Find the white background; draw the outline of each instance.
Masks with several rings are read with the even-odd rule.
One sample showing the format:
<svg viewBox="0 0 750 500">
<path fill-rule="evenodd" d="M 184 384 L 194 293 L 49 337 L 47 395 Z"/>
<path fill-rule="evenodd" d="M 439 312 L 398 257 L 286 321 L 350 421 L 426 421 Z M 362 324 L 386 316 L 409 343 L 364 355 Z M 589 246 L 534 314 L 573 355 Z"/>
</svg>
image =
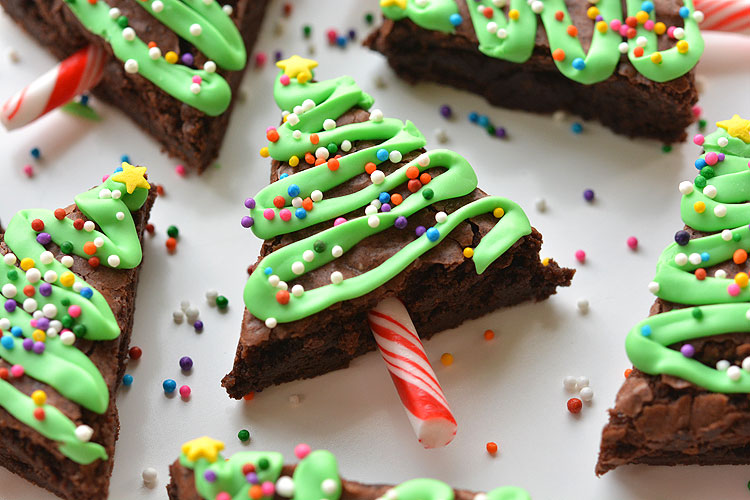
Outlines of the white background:
<svg viewBox="0 0 750 500">
<path fill-rule="evenodd" d="M 305 53 L 315 45 L 319 80 L 350 74 L 376 98 L 376 105 L 388 115 L 414 121 L 436 148 L 435 127 L 443 127 L 451 138 L 447 144 L 470 159 L 485 191 L 517 200 L 546 239 L 542 254 L 579 269 L 572 286 L 545 302 L 497 312 L 440 335 L 425 345 L 460 425 L 456 440 L 444 450 L 424 451 L 415 439 L 379 355 L 371 354 L 355 361 L 350 369 L 266 390 L 250 403 L 230 400 L 218 383 L 231 366 L 239 332 L 246 266 L 256 259 L 260 241 L 238 223 L 246 212 L 242 202 L 267 184 L 269 163 L 256 153 L 265 143 L 265 128 L 278 122 L 278 112 L 271 95 L 275 69 L 249 70 L 242 88 L 246 98 L 235 110 L 219 164 L 202 176 L 177 177 L 174 161 L 159 153 L 159 146 L 114 109 L 91 100 L 105 121 L 95 124 L 57 112 L 12 135 L 0 130 L 0 216 L 5 222 L 20 208 L 63 206 L 116 167 L 122 154 L 149 167 L 151 181 L 164 184 L 167 195 L 157 200 L 152 216 L 158 235 L 146 241 L 133 340 L 145 353 L 129 370 L 136 382 L 118 395 L 121 429 L 111 486 L 111 499 L 164 499 L 169 467 L 184 441 L 207 434 L 226 441 L 229 453 L 244 449 L 279 450 L 291 459 L 296 442 L 328 448 L 339 456 L 342 476 L 360 481 L 395 483 L 418 476 L 436 477 L 456 486 L 480 490 L 508 484 L 526 487 L 535 499 L 747 499 L 749 467 L 624 467 L 598 480 L 593 474 L 601 430 L 628 363 L 622 346 L 627 329 L 647 315 L 652 298 L 646 289 L 659 254 L 680 227 L 677 183 L 694 177 L 693 161 L 699 149 L 689 142 L 664 155 L 659 143 L 616 136 L 596 124 L 587 124 L 579 137 L 570 132 L 571 119 L 559 124 L 548 117 L 490 108 L 476 96 L 433 85 L 408 86 L 394 77 L 381 56 L 354 45 L 345 49 L 326 46 L 325 29 L 356 30 L 360 40 L 367 31 L 362 14 L 377 9 L 377 2 L 299 1 L 279 36 L 273 28 L 280 18 L 281 2 L 273 2 L 257 49 Z M 750 39 L 706 35 L 706 52 L 698 71 L 706 87 L 700 101 L 710 125 L 737 112 L 750 119 Z M 6 98 L 54 61 L 4 15 L 0 15 L 0 97 Z M 596 396 L 577 418 L 568 413 L 561 379 L 567 374 L 589 376 Z M 2 470 L 0 476 L 0 499 L 50 499 L 47 493 Z M 199 305 L 206 328 L 202 334 L 172 322 L 172 313 L 184 299 Z M 509 140 L 491 139 L 465 118 L 470 110 L 488 114 L 493 123 L 507 127 Z M 167 377 L 192 386 L 191 401 L 164 397 L 160 383 Z M 215 287 L 231 300 L 226 315 L 206 305 L 204 292 Z M 178 253 L 169 257 L 164 246 L 166 227 L 177 224 L 181 235 Z M 141 472 L 146 466 L 158 469 L 158 487 L 149 490 L 142 485 Z M 192 356 L 196 365 L 191 375 L 182 375 L 177 361 L 184 355 Z M 446 123 L 437 111 L 443 102 L 452 105 L 457 118 Z M 582 316 L 575 307 L 580 296 L 591 300 L 590 313 Z M 252 443 L 243 446 L 235 435 L 243 427 L 251 431 Z M 494 459 L 484 451 L 486 441 L 497 441 L 501 450 Z M 438 362 L 442 352 L 452 352 L 456 362 L 448 368 Z M 594 188 L 597 200 L 591 205 L 581 198 L 584 188 Z M 637 252 L 630 251 L 624 241 L 633 234 L 641 241 Z M 35 164 L 36 176 L 28 180 L 21 169 L 28 162 Z M 577 265 L 573 253 L 580 248 L 587 252 L 586 265 Z M 481 335 L 487 327 L 496 330 L 496 339 L 488 344 Z M 315 25 L 311 41 L 303 40 L 301 26 Z M 537 198 L 545 198 L 549 207 L 544 214 L 534 209 Z M 39 146 L 44 161 L 32 161 L 29 150 Z M 6 52 L 13 47 L 21 60 L 12 64 Z M 301 395 L 301 405 L 290 405 L 290 395 Z M 377 76 L 387 82 L 384 89 L 375 86 Z"/>
</svg>

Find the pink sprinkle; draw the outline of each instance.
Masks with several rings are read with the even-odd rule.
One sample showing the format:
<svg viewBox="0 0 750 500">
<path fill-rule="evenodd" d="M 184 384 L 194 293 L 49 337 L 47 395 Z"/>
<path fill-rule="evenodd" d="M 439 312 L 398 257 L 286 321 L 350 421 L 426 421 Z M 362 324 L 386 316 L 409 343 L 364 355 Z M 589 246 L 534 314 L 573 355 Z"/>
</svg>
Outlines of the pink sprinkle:
<svg viewBox="0 0 750 500">
<path fill-rule="evenodd" d="M 306 444 L 302 443 L 300 443 L 295 447 L 294 452 L 296 457 L 301 460 L 305 458 L 306 456 L 310 454 L 311 450 L 310 446 Z"/>
<path fill-rule="evenodd" d="M 632 250 L 637 250 L 638 246 L 638 240 L 636 237 L 632 236 L 627 239 L 627 243 L 628 247 Z"/>
<path fill-rule="evenodd" d="M 290 78 L 288 75 L 284 74 L 285 75 L 281 75 L 280 79 L 280 83 L 285 86 L 289 85 L 290 83 Z"/>
<path fill-rule="evenodd" d="M 255 55 L 255 66 L 257 67 L 261 67 L 265 64 L 267 60 L 267 56 L 264 52 L 260 52 Z"/>
<path fill-rule="evenodd" d="M 77 305 L 71 305 L 68 309 L 68 314 L 73 318 L 78 318 L 81 314 L 81 307 Z"/>
<path fill-rule="evenodd" d="M 231 497 L 229 493 L 225 492 L 221 492 L 216 495 L 215 500 L 231 500 Z"/>
<path fill-rule="evenodd" d="M 20 365 L 13 365 L 10 371 L 12 376 L 16 378 L 19 378 L 23 376 L 25 372 L 24 367 Z"/>
<path fill-rule="evenodd" d="M 693 139 L 694 144 L 701 146 L 704 144 L 705 140 L 705 139 L 704 135 L 700 134 L 696 134 Z"/>
<path fill-rule="evenodd" d="M 705 155 L 705 160 L 707 164 L 711 166 L 715 165 L 718 161 L 718 157 L 717 153 L 713 152 L 710 152 Z"/>
<path fill-rule="evenodd" d="M 621 36 L 626 37 L 629 29 L 629 26 L 625 24 L 624 24 L 620 26 L 619 31 L 619 32 Z"/>
<path fill-rule="evenodd" d="M 585 263 L 586 255 L 584 251 L 579 249 L 575 253 L 575 258 L 581 263 Z"/>
<path fill-rule="evenodd" d="M 188 385 L 184 385 L 179 388 L 179 390 L 180 396 L 184 399 L 186 399 L 190 397 L 191 393 L 191 389 Z"/>
<path fill-rule="evenodd" d="M 30 325 L 32 328 L 36 328 L 37 324 L 37 320 L 35 319 L 33 319 L 30 321 Z"/>
<path fill-rule="evenodd" d="M 334 227 L 342 224 L 346 222 L 346 219 L 342 217 L 339 217 L 335 219 L 334 223 Z"/>
<path fill-rule="evenodd" d="M 667 29 L 667 33 L 670 38 L 674 38 L 674 31 L 676 27 L 675 26 L 671 26 Z"/>
<path fill-rule="evenodd" d="M 274 495 L 275 489 L 274 483 L 269 481 L 262 482 L 261 489 L 264 497 L 270 497 Z"/>
<path fill-rule="evenodd" d="M 26 176 L 30 178 L 34 176 L 34 169 L 32 165 L 25 165 L 23 168 L 23 170 Z"/>
<path fill-rule="evenodd" d="M 291 220 L 292 214 L 290 210 L 286 209 L 282 209 L 279 213 L 280 218 L 284 221 L 287 222 Z"/>
<path fill-rule="evenodd" d="M 692 107 L 692 111 L 695 117 L 697 118 L 701 116 L 702 114 L 702 109 L 699 105 L 695 105 Z"/>
<path fill-rule="evenodd" d="M 104 175 L 102 179 L 102 182 L 106 182 L 106 180 L 111 176 L 108 174 L 106 175 Z"/>
<path fill-rule="evenodd" d="M 655 24 L 653 20 L 649 19 L 644 24 L 644 28 L 649 31 L 653 30 Z"/>
<path fill-rule="evenodd" d="M 186 170 L 184 166 L 185 165 L 179 164 L 175 166 L 175 173 L 176 171 L 177 175 L 184 177 L 186 174 Z"/>
<path fill-rule="evenodd" d="M 730 296 L 735 297 L 739 295 L 741 290 L 739 285 L 735 283 L 733 283 L 728 286 L 727 290 Z"/>
<path fill-rule="evenodd" d="M 276 131 L 276 127 L 270 126 L 266 129 L 266 134 L 267 134 L 272 131 Z"/>
<path fill-rule="evenodd" d="M 273 219 L 275 215 L 273 209 L 268 208 L 264 210 L 263 213 L 264 218 L 268 220 L 272 220 Z"/>
<path fill-rule="evenodd" d="M 621 21 L 617 19 L 613 19 L 610 23 L 610 26 L 613 31 L 619 31 L 622 25 L 622 23 Z"/>
<path fill-rule="evenodd" d="M 197 75 L 194 75 L 192 78 L 192 82 L 195 83 L 200 84 L 202 83 L 202 79 L 201 76 Z"/>
</svg>

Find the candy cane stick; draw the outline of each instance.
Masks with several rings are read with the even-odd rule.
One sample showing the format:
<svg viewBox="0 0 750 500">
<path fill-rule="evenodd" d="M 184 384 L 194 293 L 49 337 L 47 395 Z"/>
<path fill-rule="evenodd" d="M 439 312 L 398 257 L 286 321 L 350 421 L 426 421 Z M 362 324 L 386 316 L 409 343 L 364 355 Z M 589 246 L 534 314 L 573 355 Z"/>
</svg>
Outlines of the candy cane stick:
<svg viewBox="0 0 750 500">
<path fill-rule="evenodd" d="M 750 34 L 750 0 L 695 0 L 694 4 L 696 9 L 702 11 L 705 17 L 700 26 L 702 30 L 714 30 Z"/>
<path fill-rule="evenodd" d="M 386 364 L 407 414 L 420 443 L 426 448 L 434 448 L 444 446 L 451 442 L 456 433 L 457 424 L 448 404 L 407 311 L 402 303 L 394 298 L 387 298 L 379 303 L 368 315 L 368 320 L 380 352 Z"/>
<path fill-rule="evenodd" d="M 35 120 L 50 111 L 70 101 L 75 97 L 96 86 L 101 79 L 106 58 L 106 54 L 103 49 L 90 45 L 74 54 L 37 79 L 5 102 L 0 112 L 0 121 L 9 130 L 21 127 Z"/>
</svg>

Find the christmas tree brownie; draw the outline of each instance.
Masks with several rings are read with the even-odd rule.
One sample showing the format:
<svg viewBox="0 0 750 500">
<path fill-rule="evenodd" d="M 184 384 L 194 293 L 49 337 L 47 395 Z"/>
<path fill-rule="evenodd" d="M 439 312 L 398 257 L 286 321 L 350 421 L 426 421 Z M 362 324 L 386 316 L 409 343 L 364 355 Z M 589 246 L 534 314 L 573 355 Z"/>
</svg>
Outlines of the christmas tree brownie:
<svg viewBox="0 0 750 500">
<path fill-rule="evenodd" d="M 665 249 L 658 261 L 656 275 L 648 289 L 657 296 L 649 318 L 636 325 L 627 335 L 626 351 L 634 366 L 619 392 L 608 423 L 603 431 L 597 474 L 603 474 L 623 464 L 675 465 L 684 464 L 750 464 L 750 435 L 747 430 L 750 419 L 750 291 L 748 284 L 750 237 L 750 169 L 750 121 L 735 117 L 718 123 L 719 130 L 705 137 L 698 135 L 694 141 L 705 149 L 695 164 L 700 171 L 693 182 L 683 181 L 679 187 L 683 196 L 680 208 L 685 227 L 675 234 L 675 242 Z"/>
<path fill-rule="evenodd" d="M 259 499 L 264 498 L 279 500 L 286 498 L 297 500 L 466 500 L 531 500 L 530 496 L 525 490 L 515 487 L 501 487 L 485 493 L 476 493 L 464 490 L 457 490 L 440 481 L 432 479 L 414 479 L 395 486 L 362 484 L 340 478 L 336 456 L 325 450 L 310 450 L 307 445 L 297 445 L 295 453 L 300 462 L 296 465 L 284 465 L 283 456 L 275 452 L 240 452 L 226 459 L 220 453 L 224 448 L 224 444 L 206 436 L 183 444 L 181 457 L 170 466 L 171 481 L 167 488 L 170 500 L 208 500 Z"/>
<path fill-rule="evenodd" d="M 251 212 L 241 222 L 264 240 L 258 263 L 253 266 L 245 291 L 246 309 L 233 370 L 222 382 L 234 399 L 279 383 L 315 376 L 348 366 L 351 360 L 377 347 L 368 324 L 368 313 L 387 297 L 397 297 L 406 307 L 422 339 L 503 307 L 549 297 L 560 286 L 569 286 L 574 271 L 538 257 L 542 239 L 517 204 L 505 198 L 489 196 L 477 188 L 477 176 L 465 158 L 449 150 L 424 151 L 425 138 L 413 123 L 385 117 L 380 110 L 372 109 L 373 101 L 349 76 L 314 82 L 312 72 L 316 62 L 295 56 L 278 64 L 282 69 L 275 82 L 274 98 L 283 112 L 283 125 L 267 129 L 268 146 L 260 154 L 272 157 L 271 184 L 244 204 Z"/>
<path fill-rule="evenodd" d="M 564 111 L 589 119 L 596 119 L 619 134 L 651 138 L 669 143 L 686 139 L 685 129 L 695 118 L 692 109 L 698 98 L 693 70 L 703 51 L 703 42 L 698 26 L 704 15 L 694 10 L 692 0 L 684 0 L 683 5 L 665 0 L 603 0 L 597 1 L 573 0 L 380 0 L 385 23 L 365 42 L 369 47 L 384 54 L 395 72 L 409 82 L 433 81 L 468 90 L 483 96 L 493 105 L 541 113 Z"/>
<path fill-rule="evenodd" d="M 22 27 L 57 57 L 63 59 L 89 44 L 100 46 L 108 56 L 101 82 L 93 91 L 96 96 L 119 108 L 142 128 L 160 142 L 167 153 L 202 171 L 216 159 L 228 125 L 236 94 L 243 76 L 247 58 L 256 40 L 268 0 L 205 1 L 201 0 L 100 0 L 96 1 L 46 0 L 31 2 L 23 0 L 0 0 L 3 9 Z"/>
<path fill-rule="evenodd" d="M 54 210 L 22 210 L 11 219 L 4 232 L 0 231 L 0 289 L 3 305 L 0 311 L 0 465 L 63 498 L 81 500 L 106 498 L 119 426 L 115 396 L 123 376 L 133 322 L 136 288 L 142 255 L 141 240 L 155 196 L 144 176 L 146 169 L 125 164 L 99 186 L 76 197 L 74 205 Z"/>
</svg>

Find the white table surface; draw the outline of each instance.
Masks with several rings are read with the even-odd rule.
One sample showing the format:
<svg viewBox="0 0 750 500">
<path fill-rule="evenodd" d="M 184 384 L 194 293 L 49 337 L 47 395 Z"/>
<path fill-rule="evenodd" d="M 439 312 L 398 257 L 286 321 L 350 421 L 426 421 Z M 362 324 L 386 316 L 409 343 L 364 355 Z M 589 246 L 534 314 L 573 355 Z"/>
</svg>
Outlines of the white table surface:
<svg viewBox="0 0 750 500">
<path fill-rule="evenodd" d="M 255 261 L 260 242 L 238 222 L 246 212 L 242 202 L 267 184 L 269 162 L 259 157 L 266 126 L 277 123 L 279 113 L 270 95 L 276 69 L 249 70 L 242 87 L 247 98 L 236 108 L 218 167 L 201 176 L 177 177 L 173 161 L 159 152 L 159 146 L 117 111 L 92 99 L 105 121 L 94 124 L 57 112 L 17 133 L 0 132 L 0 217 L 6 221 L 20 208 L 63 206 L 117 166 L 122 153 L 149 167 L 152 181 L 164 184 L 167 195 L 158 200 L 151 215 L 158 236 L 146 240 L 133 339 L 143 350 L 143 358 L 128 369 L 136 382 L 117 396 L 121 425 L 110 495 L 114 499 L 166 499 L 167 470 L 184 441 L 206 434 L 226 441 L 228 453 L 245 449 L 283 451 L 289 458 L 298 441 L 329 449 L 338 455 L 342 476 L 362 481 L 395 483 L 418 476 L 436 477 L 456 486 L 482 490 L 508 484 L 526 487 L 535 499 L 747 499 L 749 467 L 624 467 L 598 480 L 593 474 L 602 426 L 628 364 L 622 344 L 627 330 L 646 315 L 653 299 L 646 289 L 659 254 L 680 227 L 677 182 L 694 177 L 692 163 L 699 149 L 689 142 L 664 155 L 660 143 L 622 138 L 592 122 L 578 137 L 570 132 L 571 119 L 559 124 L 547 117 L 490 108 L 477 96 L 434 85 L 408 86 L 394 77 L 381 56 L 355 45 L 344 49 L 326 46 L 325 29 L 356 29 L 360 39 L 367 31 L 362 14 L 376 10 L 377 3 L 299 0 L 291 17 L 280 22 L 281 2 L 273 3 L 257 49 L 307 54 L 309 45 L 315 45 L 319 80 L 349 74 L 374 96 L 384 114 L 414 121 L 437 148 L 434 129 L 442 126 L 450 137 L 448 145 L 472 161 L 485 191 L 517 200 L 544 236 L 543 256 L 553 256 L 562 264 L 579 268 L 573 285 L 544 303 L 523 305 L 472 321 L 425 344 L 459 423 L 458 437 L 447 448 L 425 452 L 416 441 L 379 356 L 373 353 L 356 360 L 350 369 L 266 390 L 249 403 L 230 400 L 218 383 L 232 365 L 240 324 L 246 265 Z M 750 118 L 750 38 L 706 35 L 706 52 L 698 71 L 705 88 L 700 101 L 710 125 L 737 112 Z M 54 60 L 2 14 L 0 18 L 0 96 L 6 97 L 50 66 Z M 568 413 L 561 379 L 567 374 L 589 376 L 596 397 L 577 418 Z M 45 500 L 51 495 L 0 469 L 1 500 Z M 206 328 L 202 334 L 172 322 L 171 314 L 184 299 L 199 305 Z M 509 131 L 509 140 L 491 139 L 466 120 L 469 111 L 485 113 Z M 168 377 L 192 386 L 191 401 L 164 397 L 160 382 Z M 231 300 L 226 315 L 206 305 L 204 292 L 214 287 Z M 181 234 L 178 253 L 169 257 L 164 246 L 166 226 L 176 224 Z M 158 485 L 153 490 L 142 486 L 141 473 L 146 466 L 158 469 Z M 191 375 L 182 375 L 177 360 L 187 354 L 196 362 Z M 458 117 L 448 123 L 439 116 L 438 106 L 449 103 Z M 575 307 L 581 296 L 590 299 L 590 313 L 582 316 Z M 497 441 L 501 450 L 494 459 L 484 451 L 486 441 Z M 251 444 L 243 446 L 235 435 L 243 427 L 251 431 Z M 452 352 L 456 362 L 448 368 L 438 362 L 442 352 Z M 581 198 L 584 188 L 594 188 L 597 200 L 591 205 Z M 630 251 L 624 241 L 633 234 L 641 241 L 637 252 Z M 28 180 L 21 170 L 29 161 L 35 165 L 36 177 Z M 573 253 L 580 248 L 587 252 L 586 265 L 577 265 Z M 487 327 L 496 330 L 496 340 L 486 344 L 481 335 Z M 302 39 L 301 25 L 314 24 L 311 40 Z M 44 161 L 31 161 L 29 150 L 39 146 Z M 534 206 L 539 197 L 547 200 L 548 210 L 541 214 Z M 13 64 L 7 54 L 15 48 L 21 59 Z M 291 405 L 290 395 L 300 395 L 301 405 Z M 378 75 L 386 82 L 386 88 L 375 87 Z M 279 21 L 284 29 L 280 36 L 273 28 Z"/>
</svg>

